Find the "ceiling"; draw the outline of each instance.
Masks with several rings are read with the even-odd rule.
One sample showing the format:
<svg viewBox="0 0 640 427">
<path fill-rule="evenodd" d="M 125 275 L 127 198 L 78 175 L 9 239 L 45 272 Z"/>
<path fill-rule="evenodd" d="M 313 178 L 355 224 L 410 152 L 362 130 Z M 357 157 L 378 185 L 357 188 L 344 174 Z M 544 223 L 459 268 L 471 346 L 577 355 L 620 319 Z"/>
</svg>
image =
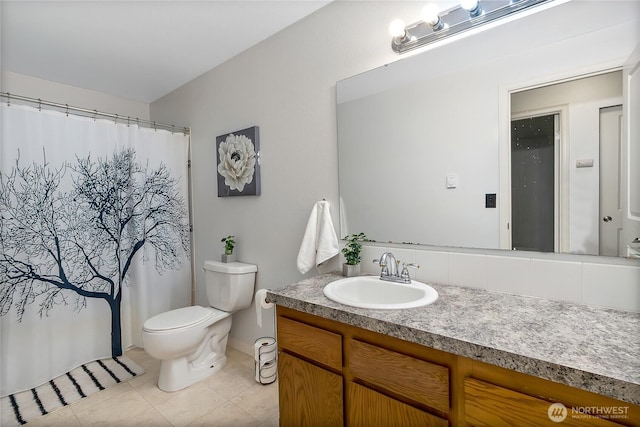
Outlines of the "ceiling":
<svg viewBox="0 0 640 427">
<path fill-rule="evenodd" d="M 162 0 L 60 1 L 0 0 L 1 67 L 5 70 L 147 103 L 152 102 L 281 30 L 327 4 L 331 0 L 225 0 Z"/>
</svg>

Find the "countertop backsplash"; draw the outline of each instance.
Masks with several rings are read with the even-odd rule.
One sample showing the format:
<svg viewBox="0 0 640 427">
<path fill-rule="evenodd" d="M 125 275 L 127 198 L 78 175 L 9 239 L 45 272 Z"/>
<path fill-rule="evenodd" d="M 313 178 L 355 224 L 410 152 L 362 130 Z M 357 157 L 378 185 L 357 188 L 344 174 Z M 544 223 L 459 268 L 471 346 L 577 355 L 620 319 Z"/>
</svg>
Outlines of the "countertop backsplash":
<svg viewBox="0 0 640 427">
<path fill-rule="evenodd" d="M 418 248 L 396 247 L 388 247 L 378 244 L 365 244 L 362 251 L 362 272 L 370 274 L 379 274 L 380 268 L 373 261 L 386 251 L 391 251 L 400 262 L 415 263 L 421 267 L 409 270 L 413 279 L 427 283 L 448 284 L 519 295 L 539 297 L 559 301 L 564 301 L 635 312 L 640 312 L 640 260 L 632 260 L 611 258 L 612 263 L 602 263 L 602 257 L 561 255 L 551 256 L 537 253 L 470 250 L 460 251 L 454 250 L 434 250 Z"/>
</svg>

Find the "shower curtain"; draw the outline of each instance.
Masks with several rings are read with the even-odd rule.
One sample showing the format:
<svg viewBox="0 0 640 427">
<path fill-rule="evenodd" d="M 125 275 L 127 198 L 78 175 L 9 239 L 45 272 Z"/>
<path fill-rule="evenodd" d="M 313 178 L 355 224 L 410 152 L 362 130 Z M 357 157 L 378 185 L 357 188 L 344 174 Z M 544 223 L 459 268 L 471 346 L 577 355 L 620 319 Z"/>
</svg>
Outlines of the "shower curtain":
<svg viewBox="0 0 640 427">
<path fill-rule="evenodd" d="M 131 345 L 142 347 L 141 328 L 147 318 L 164 311 L 189 305 L 191 292 L 190 241 L 188 206 L 188 163 L 189 137 L 181 133 L 174 133 L 22 106 L 1 104 L 0 174 L 0 354 L 0 396 L 32 388 L 91 360 L 119 355 Z"/>
</svg>

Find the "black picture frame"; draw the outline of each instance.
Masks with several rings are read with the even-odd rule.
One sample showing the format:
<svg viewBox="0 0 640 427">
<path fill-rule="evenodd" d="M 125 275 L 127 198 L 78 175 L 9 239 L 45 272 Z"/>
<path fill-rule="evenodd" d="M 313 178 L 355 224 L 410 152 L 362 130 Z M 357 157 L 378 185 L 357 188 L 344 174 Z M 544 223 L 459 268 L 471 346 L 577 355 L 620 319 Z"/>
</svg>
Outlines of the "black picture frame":
<svg viewBox="0 0 640 427">
<path fill-rule="evenodd" d="M 253 195 L 260 195 L 261 189 L 260 183 L 259 140 L 259 126 L 253 126 L 248 128 L 221 135 L 216 137 L 216 144 L 218 197 Z"/>
</svg>

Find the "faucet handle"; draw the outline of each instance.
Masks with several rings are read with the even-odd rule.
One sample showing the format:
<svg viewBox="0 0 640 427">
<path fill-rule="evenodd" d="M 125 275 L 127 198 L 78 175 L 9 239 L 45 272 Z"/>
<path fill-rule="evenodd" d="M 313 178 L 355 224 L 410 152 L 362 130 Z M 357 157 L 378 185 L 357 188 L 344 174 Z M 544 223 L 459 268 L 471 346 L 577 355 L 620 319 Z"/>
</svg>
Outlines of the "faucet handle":
<svg viewBox="0 0 640 427">
<path fill-rule="evenodd" d="M 409 283 L 411 280 L 410 275 L 408 269 L 408 267 L 416 268 L 420 268 L 421 267 L 417 264 L 413 263 L 402 263 L 403 267 L 400 277 L 406 282 Z"/>
<path fill-rule="evenodd" d="M 387 259 L 375 259 L 374 258 L 373 263 L 379 264 L 377 265 L 381 267 L 381 277 L 388 276 L 389 276 L 389 271 L 386 260 Z"/>
</svg>

